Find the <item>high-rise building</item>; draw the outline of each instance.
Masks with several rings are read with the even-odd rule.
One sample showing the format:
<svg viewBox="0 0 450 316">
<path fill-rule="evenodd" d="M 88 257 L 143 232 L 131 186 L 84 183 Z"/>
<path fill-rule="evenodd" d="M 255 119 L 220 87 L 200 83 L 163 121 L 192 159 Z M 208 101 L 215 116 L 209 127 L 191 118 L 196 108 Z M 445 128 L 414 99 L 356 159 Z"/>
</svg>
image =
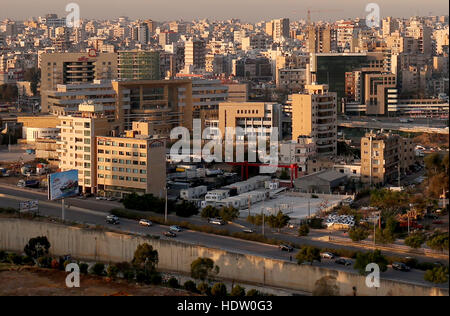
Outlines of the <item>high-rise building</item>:
<svg viewBox="0 0 450 316">
<path fill-rule="evenodd" d="M 322 25 L 315 26 L 311 25 L 313 26 L 309 26 L 307 31 L 308 35 L 307 48 L 310 53 L 329 53 L 336 50 L 336 33 L 334 29 L 329 25 L 324 26 Z"/>
<path fill-rule="evenodd" d="M 308 136 L 312 138 L 316 145 L 318 155 L 337 155 L 337 94 L 334 92 L 328 92 L 328 85 L 320 85 L 314 84 L 305 86 L 306 93 L 302 94 L 294 94 L 290 96 L 292 104 L 292 140 L 295 141 L 301 136 Z"/>
<path fill-rule="evenodd" d="M 405 174 L 415 163 L 415 152 L 412 140 L 403 138 L 398 135 L 381 133 L 377 134 L 373 133 L 367 133 L 361 140 L 361 181 L 373 184 L 384 184 L 390 181 L 396 183 L 400 174 Z"/>
<path fill-rule="evenodd" d="M 191 67 L 191 66 L 195 69 L 200 70 L 205 69 L 206 63 L 206 44 L 204 40 L 198 39 L 190 39 L 185 42 L 185 67 Z"/>
<path fill-rule="evenodd" d="M 273 20 L 268 24 L 266 24 L 266 31 L 270 35 L 271 35 L 274 41 L 277 42 L 282 41 L 280 40 L 284 38 L 287 39 L 290 37 L 290 20 L 287 18 L 280 18 L 282 19 L 277 19 Z M 267 28 L 270 28 L 271 26 L 271 30 L 268 30 Z"/>
<path fill-rule="evenodd" d="M 157 51 L 147 51 L 136 50 L 132 51 L 118 51 L 118 80 L 160 80 L 160 53 Z"/>
<path fill-rule="evenodd" d="M 103 113 L 103 106 L 92 103 L 84 103 L 79 106 L 79 113 L 75 115 L 63 116 L 59 117 L 61 121 L 59 128 L 61 129 L 61 139 L 56 143 L 60 146 L 57 150 L 59 163 L 59 168 L 63 171 L 77 169 L 79 176 L 79 185 L 83 193 L 97 193 L 97 160 L 96 137 L 101 135 L 108 136 L 111 130 L 109 120 Z"/>
</svg>

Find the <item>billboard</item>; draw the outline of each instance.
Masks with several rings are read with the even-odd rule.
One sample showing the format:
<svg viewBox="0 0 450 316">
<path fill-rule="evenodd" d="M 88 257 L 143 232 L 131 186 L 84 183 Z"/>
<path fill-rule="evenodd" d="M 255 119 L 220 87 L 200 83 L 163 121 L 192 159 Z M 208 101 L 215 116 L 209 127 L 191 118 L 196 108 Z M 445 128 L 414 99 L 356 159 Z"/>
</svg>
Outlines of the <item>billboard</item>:
<svg viewBox="0 0 450 316">
<path fill-rule="evenodd" d="M 69 171 L 51 174 L 48 177 L 48 196 L 50 200 L 56 200 L 75 196 L 79 194 L 78 175 L 78 169 Z"/>
</svg>

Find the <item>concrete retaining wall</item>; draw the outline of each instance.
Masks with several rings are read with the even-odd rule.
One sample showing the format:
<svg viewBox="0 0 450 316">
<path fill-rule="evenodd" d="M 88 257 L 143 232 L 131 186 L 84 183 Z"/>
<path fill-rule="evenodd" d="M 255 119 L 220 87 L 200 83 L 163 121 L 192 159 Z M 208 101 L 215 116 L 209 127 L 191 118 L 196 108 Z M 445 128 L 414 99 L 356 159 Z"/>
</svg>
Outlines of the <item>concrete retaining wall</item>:
<svg viewBox="0 0 450 316">
<path fill-rule="evenodd" d="M 200 257 L 209 257 L 220 267 L 219 277 L 242 282 L 251 283 L 308 292 L 313 292 L 316 282 L 325 277 L 329 279 L 328 283 L 336 285 L 340 295 L 353 295 L 353 287 L 357 288 L 357 295 L 416 295 L 423 296 L 444 295 L 448 296 L 448 290 L 407 284 L 391 281 L 382 280 L 380 289 L 370 289 L 365 286 L 365 278 L 358 275 L 341 271 L 335 271 L 307 265 L 299 265 L 284 261 L 264 258 L 256 256 L 231 253 L 226 251 L 181 243 L 176 241 L 160 240 L 152 240 L 140 237 L 108 232 L 90 230 L 43 222 L 14 219 L 0 219 L 0 249 L 21 252 L 31 237 L 47 236 L 51 244 L 51 254 L 56 256 L 70 254 L 76 258 L 93 261 L 114 262 L 131 261 L 135 250 L 139 244 L 148 243 L 158 250 L 159 256 L 159 269 L 189 273 L 191 262 Z"/>
</svg>

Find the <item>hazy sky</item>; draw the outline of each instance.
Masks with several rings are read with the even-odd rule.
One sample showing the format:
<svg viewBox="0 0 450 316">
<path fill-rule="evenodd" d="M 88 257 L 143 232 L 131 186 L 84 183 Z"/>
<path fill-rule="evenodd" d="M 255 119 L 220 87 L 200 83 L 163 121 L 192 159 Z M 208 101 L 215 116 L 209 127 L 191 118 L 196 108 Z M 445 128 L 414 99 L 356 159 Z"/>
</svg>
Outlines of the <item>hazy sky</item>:
<svg viewBox="0 0 450 316">
<path fill-rule="evenodd" d="M 80 4 L 82 18 L 114 18 L 120 16 L 128 16 L 132 18 L 150 18 L 157 21 L 165 21 L 178 19 L 189 20 L 206 18 L 217 19 L 239 18 L 244 21 L 255 22 L 273 18 L 286 17 L 297 20 L 306 18 L 306 9 L 325 11 L 312 14 L 312 20 L 329 19 L 335 20 L 344 18 L 365 17 L 365 5 L 373 1 L 380 6 L 382 16 L 408 17 L 414 15 L 443 15 L 449 13 L 449 5 L 447 0 L 301 0 L 74 0 L 70 1 L 64 0 L 0 0 L 0 19 L 8 18 L 21 19 L 40 16 L 49 13 L 65 14 L 65 5 L 72 2 Z"/>
</svg>

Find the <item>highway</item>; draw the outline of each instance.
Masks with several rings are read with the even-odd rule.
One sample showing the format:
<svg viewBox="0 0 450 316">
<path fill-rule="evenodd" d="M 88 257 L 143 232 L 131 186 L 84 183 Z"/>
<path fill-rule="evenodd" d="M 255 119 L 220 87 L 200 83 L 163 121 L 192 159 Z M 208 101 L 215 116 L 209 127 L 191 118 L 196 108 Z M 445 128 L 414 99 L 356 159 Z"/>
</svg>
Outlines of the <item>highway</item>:
<svg viewBox="0 0 450 316">
<path fill-rule="evenodd" d="M 163 240 L 168 238 L 162 235 L 167 230 L 167 226 L 155 225 L 151 227 L 143 227 L 139 226 L 137 221 L 125 219 L 121 219 L 120 225 L 114 226 L 105 224 L 105 217 L 111 208 L 118 206 L 118 203 L 104 201 L 68 199 L 70 206 L 66 211 L 66 220 L 90 224 L 107 226 L 111 229 L 140 234 L 159 235 Z M 186 243 L 221 249 L 237 253 L 248 254 L 288 261 L 295 258 L 296 251 L 289 253 L 280 251 L 277 246 L 270 245 L 227 237 L 186 230 L 178 234 L 176 240 Z M 60 203 L 47 201 L 43 193 L 28 192 L 25 190 L 10 188 L 0 185 L 0 205 L 3 207 L 18 207 L 18 204 L 22 201 L 33 199 L 38 199 L 40 204 L 39 214 L 59 218 L 61 217 L 61 207 Z M 394 271 L 390 267 L 388 271 L 382 274 L 382 278 L 424 285 L 431 285 L 423 280 L 424 271 L 413 270 L 409 273 Z M 355 272 L 351 267 L 346 267 L 335 264 L 333 260 L 324 260 L 320 263 L 314 263 L 315 266 L 321 266 L 336 270 L 345 270 Z M 284 238 L 295 240 L 296 243 L 303 243 L 304 240 L 292 235 L 285 235 Z M 332 246 L 324 242 L 319 242 L 321 247 Z M 441 287 L 448 288 L 448 284 Z M 282 235 L 276 234 L 279 239 Z M 232 227 L 228 224 L 227 229 Z M 235 227 L 241 231 L 242 228 Z"/>
</svg>

